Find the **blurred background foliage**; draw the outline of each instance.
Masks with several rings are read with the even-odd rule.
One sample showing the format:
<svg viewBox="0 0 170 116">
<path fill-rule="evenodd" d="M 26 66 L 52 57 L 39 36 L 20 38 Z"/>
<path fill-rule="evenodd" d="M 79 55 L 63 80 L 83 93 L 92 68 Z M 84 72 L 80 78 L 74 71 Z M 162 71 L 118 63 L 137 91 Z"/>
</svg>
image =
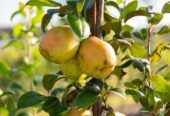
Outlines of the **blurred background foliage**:
<svg viewBox="0 0 170 116">
<path fill-rule="evenodd" d="M 11 17 L 11 21 L 12 20 L 19 16 L 22 17 L 22 21 L 21 21 L 13 26 L 12 29 L 0 29 L 0 116 L 13 116 L 14 112 L 18 116 L 27 116 L 32 114 L 34 115 L 43 116 L 47 115 L 39 109 L 39 114 L 33 109 L 36 109 L 40 106 L 35 106 L 35 108 L 28 108 L 26 113 L 25 110 L 16 110 L 18 98 L 25 92 L 29 90 L 34 90 L 47 95 L 49 94 L 42 88 L 42 79 L 43 75 L 48 74 L 55 74 L 58 70 L 58 66 L 45 60 L 40 54 L 38 48 L 38 44 L 43 35 L 40 27 L 42 18 L 46 11 L 46 8 L 37 7 L 29 6 L 25 6 L 25 3 L 20 2 L 18 10 L 13 13 Z M 147 33 L 145 29 L 135 28 L 126 26 L 124 28 L 125 32 L 130 29 L 131 30 L 130 34 L 132 34 L 131 39 L 135 40 L 136 44 L 133 44 L 130 49 L 125 49 L 124 53 L 119 51 L 121 50 L 117 50 L 117 54 L 118 64 L 121 62 L 121 58 L 126 54 L 132 53 L 137 56 L 142 57 L 146 55 L 145 49 L 142 49 L 142 44 L 144 41 L 142 40 Z M 124 72 L 119 72 L 118 75 L 112 75 L 107 81 L 108 85 L 115 87 L 123 87 L 125 82 L 129 82 L 134 79 L 142 78 L 144 74 L 132 66 L 125 69 L 124 68 Z M 123 99 L 118 95 L 114 93 L 109 96 L 108 101 L 116 110 L 120 110 L 123 112 L 128 112 L 133 113 L 140 109 L 140 106 L 136 105 L 130 96 L 125 99 Z M 153 37 L 152 42 L 151 51 L 154 51 L 157 46 L 161 43 L 170 42 L 169 36 L 170 26 L 168 25 L 162 25 L 158 26 L 153 26 Z M 157 69 L 165 64 L 170 64 L 170 51 L 163 51 L 161 54 L 161 58 L 159 62 L 155 62 L 151 65 L 153 73 L 156 73 Z M 64 19 L 57 16 L 52 19 L 53 20 L 47 28 L 50 28 L 57 25 L 61 25 L 66 23 Z M 168 79 L 170 79 L 170 66 L 159 73 Z M 63 87 L 67 84 L 65 81 L 61 81 L 54 84 L 57 86 Z M 126 107 L 130 105 L 132 107 L 131 111 Z M 123 78 L 119 78 L 119 75 L 124 75 Z M 105 39 L 108 40 L 109 38 L 109 34 Z M 142 51 L 135 51 L 139 48 Z M 110 36 L 114 35 L 110 32 Z M 116 0 L 119 1 L 121 4 L 121 0 Z M 58 18 L 56 21 L 56 17 Z M 124 46 L 124 44 L 121 45 Z"/>
</svg>

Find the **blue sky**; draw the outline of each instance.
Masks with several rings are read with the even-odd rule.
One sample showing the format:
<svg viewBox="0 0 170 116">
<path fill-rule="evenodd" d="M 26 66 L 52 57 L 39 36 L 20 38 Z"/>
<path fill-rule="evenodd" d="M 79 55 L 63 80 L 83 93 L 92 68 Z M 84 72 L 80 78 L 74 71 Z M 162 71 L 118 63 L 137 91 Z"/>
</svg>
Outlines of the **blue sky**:
<svg viewBox="0 0 170 116">
<path fill-rule="evenodd" d="M 25 2 L 29 0 L 0 0 L 0 28 L 3 27 L 12 27 L 15 23 L 17 21 L 22 19 L 19 19 L 19 17 L 14 19 L 12 22 L 10 19 L 10 17 L 13 12 L 17 10 L 18 6 L 18 2 L 20 1 L 25 3 Z M 161 11 L 161 8 L 165 2 L 170 1 L 170 0 L 139 0 L 140 2 L 139 6 L 140 5 L 141 6 L 146 4 L 147 5 L 152 5 L 156 6 L 153 8 L 157 11 Z M 130 24 L 135 27 L 141 25 L 139 26 L 145 26 L 147 24 L 144 17 L 135 17 L 137 18 L 133 18 L 127 22 L 129 23 L 127 24 Z M 164 25 L 166 24 L 170 25 L 170 15 L 168 14 L 166 14 L 163 20 L 162 20 L 160 25 Z M 58 1 L 62 1 L 60 0 L 55 0 Z M 129 1 L 133 1 L 131 0 L 126 0 Z M 140 24 L 139 23 L 140 21 Z"/>
</svg>

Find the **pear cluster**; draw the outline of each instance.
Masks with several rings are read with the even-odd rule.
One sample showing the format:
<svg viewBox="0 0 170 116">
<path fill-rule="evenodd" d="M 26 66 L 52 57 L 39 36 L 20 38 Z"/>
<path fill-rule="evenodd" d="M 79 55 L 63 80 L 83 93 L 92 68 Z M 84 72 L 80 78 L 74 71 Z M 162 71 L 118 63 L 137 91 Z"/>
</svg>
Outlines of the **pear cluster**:
<svg viewBox="0 0 170 116">
<path fill-rule="evenodd" d="M 111 45 L 108 43 L 94 36 L 91 36 L 81 41 L 80 40 L 72 30 L 69 26 L 63 26 L 59 27 L 56 27 L 46 32 L 41 41 L 39 46 L 39 50 L 43 57 L 52 62 L 59 64 L 60 70 L 62 71 L 64 75 L 71 79 L 78 79 L 81 74 L 85 74 L 93 78 L 100 79 L 102 79 L 110 75 L 114 68 L 116 63 L 116 57 L 115 52 Z"/>
</svg>

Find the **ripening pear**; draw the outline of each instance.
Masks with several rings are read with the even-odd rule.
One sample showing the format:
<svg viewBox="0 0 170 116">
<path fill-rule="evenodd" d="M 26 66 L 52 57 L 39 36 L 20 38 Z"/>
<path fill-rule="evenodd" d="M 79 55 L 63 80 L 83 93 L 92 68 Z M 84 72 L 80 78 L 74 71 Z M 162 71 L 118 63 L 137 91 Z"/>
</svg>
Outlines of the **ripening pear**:
<svg viewBox="0 0 170 116">
<path fill-rule="evenodd" d="M 52 28 L 52 29 L 46 32 L 41 41 L 39 46 L 39 50 L 42 55 L 43 56 L 48 60 L 52 62 L 54 62 L 58 64 L 63 63 L 69 60 L 75 56 L 78 50 L 80 42 L 79 38 L 76 35 L 69 26 L 60 26 L 58 27 Z"/>
<path fill-rule="evenodd" d="M 78 63 L 82 71 L 89 76 L 90 76 L 97 79 L 102 79 L 108 76 L 113 70 L 116 64 L 116 57 L 115 52 L 111 45 L 104 41 L 99 39 L 99 38 L 92 36 L 86 39 L 81 42 L 79 50 L 77 55 L 78 61 Z"/>
<path fill-rule="evenodd" d="M 76 57 L 73 58 L 64 63 L 60 64 L 59 65 L 60 70 L 62 71 L 65 76 L 71 79 L 75 79 L 74 80 L 79 78 L 82 73 L 82 72 L 77 62 L 77 61 Z"/>
<path fill-rule="evenodd" d="M 91 112 L 89 110 L 81 109 L 72 108 L 67 112 L 66 116 L 92 116 Z"/>
</svg>

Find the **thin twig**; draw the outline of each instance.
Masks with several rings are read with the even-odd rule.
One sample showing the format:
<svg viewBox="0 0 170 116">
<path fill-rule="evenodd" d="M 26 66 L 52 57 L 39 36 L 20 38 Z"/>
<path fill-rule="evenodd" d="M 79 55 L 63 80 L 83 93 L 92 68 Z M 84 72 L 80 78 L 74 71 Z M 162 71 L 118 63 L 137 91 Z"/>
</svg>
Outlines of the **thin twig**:
<svg viewBox="0 0 170 116">
<path fill-rule="evenodd" d="M 92 20 L 91 18 L 92 22 L 92 35 L 95 36 L 96 36 L 96 2 L 94 2 L 91 13 Z"/>
</svg>

